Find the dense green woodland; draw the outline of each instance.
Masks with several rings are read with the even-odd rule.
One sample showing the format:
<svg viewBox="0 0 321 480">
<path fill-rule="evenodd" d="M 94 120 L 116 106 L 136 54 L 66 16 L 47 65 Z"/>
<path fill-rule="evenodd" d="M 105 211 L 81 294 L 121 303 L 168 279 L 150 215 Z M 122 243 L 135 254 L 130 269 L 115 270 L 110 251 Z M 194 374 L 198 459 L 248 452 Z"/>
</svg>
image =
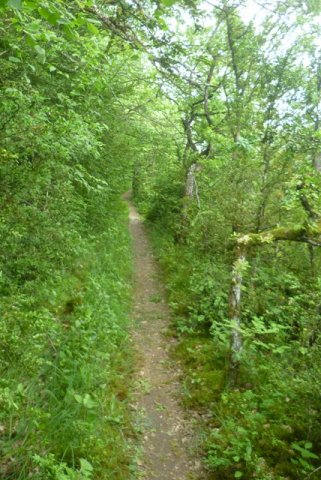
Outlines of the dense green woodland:
<svg viewBox="0 0 321 480">
<path fill-rule="evenodd" d="M 0 171 L 0 264 L 1 312 L 0 335 L 0 479 L 43 480 L 128 480 L 136 478 L 139 435 L 130 406 L 131 375 L 135 364 L 129 336 L 132 273 L 130 240 L 127 229 L 127 209 L 120 196 L 132 186 L 135 203 L 145 217 L 163 273 L 175 319 L 171 333 L 180 340 L 173 355 L 183 364 L 184 406 L 198 413 L 202 455 L 210 479 L 304 480 L 321 478 L 321 208 L 321 8 L 318 0 L 272 0 L 264 3 L 239 0 L 1 0 L 0 75 L 1 88 Z"/>
</svg>

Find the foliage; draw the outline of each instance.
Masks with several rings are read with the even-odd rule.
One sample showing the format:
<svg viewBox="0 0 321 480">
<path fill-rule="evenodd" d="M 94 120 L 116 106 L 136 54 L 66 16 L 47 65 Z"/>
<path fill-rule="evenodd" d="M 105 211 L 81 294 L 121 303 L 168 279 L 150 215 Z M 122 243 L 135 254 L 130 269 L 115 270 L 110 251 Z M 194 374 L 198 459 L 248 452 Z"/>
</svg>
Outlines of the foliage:
<svg viewBox="0 0 321 480">
<path fill-rule="evenodd" d="M 295 479 L 315 476 L 320 456 L 320 274 L 320 193 L 321 189 L 320 116 L 321 88 L 319 2 L 270 2 L 268 10 L 258 6 L 257 23 L 248 20 L 244 2 L 152 1 L 123 2 L 4 0 L 0 1 L 1 37 L 0 175 L 1 193 L 0 233 L 1 297 L 0 354 L 2 374 L 0 384 L 0 477 L 8 479 L 62 479 L 131 478 L 133 473 L 128 395 L 132 358 L 127 336 L 130 270 L 130 247 L 126 225 L 126 211 L 118 197 L 132 184 L 135 200 L 149 223 L 168 287 L 168 297 L 176 316 L 174 328 L 181 341 L 176 353 L 185 363 L 185 405 L 202 411 L 208 469 L 219 478 Z M 238 303 L 231 316 L 231 272 L 239 280 Z M 231 339 L 236 332 L 242 341 L 240 350 L 235 353 Z M 230 381 L 232 364 L 236 365 L 233 389 Z M 248 257 L 239 263 L 240 252 Z"/>
<path fill-rule="evenodd" d="M 194 11 L 190 26 L 183 29 L 177 37 L 183 48 L 178 52 L 168 46 L 167 54 L 178 63 L 184 59 L 184 69 L 179 69 L 180 75 L 170 77 L 169 95 L 174 98 L 181 117 L 180 139 L 175 157 L 154 159 L 154 169 L 134 178 L 142 195 L 136 195 L 136 200 L 148 222 L 167 285 L 169 300 L 175 313 L 174 330 L 181 340 L 176 353 L 185 365 L 184 391 L 186 407 L 196 407 L 202 416 L 208 467 L 213 477 L 222 479 L 243 478 L 278 479 L 317 478 L 320 453 L 320 401 L 315 388 L 321 381 L 320 355 L 320 250 L 321 239 L 318 227 L 320 220 L 320 146 L 319 142 L 320 86 L 319 48 L 315 35 L 319 31 L 317 11 L 288 2 L 282 6 L 275 2 L 256 24 L 247 20 L 242 2 L 218 2 L 203 10 L 204 20 Z M 241 282 L 239 326 L 231 312 L 232 273 Z M 242 339 L 240 352 L 233 352 L 233 333 Z M 246 254 L 246 269 L 236 270 L 240 253 Z M 231 368 L 238 367 L 231 387 Z"/>
<path fill-rule="evenodd" d="M 1 478 L 67 479 L 130 478 L 131 457 L 128 437 L 131 432 L 128 402 L 129 378 L 132 368 L 127 329 L 131 273 L 130 246 L 127 229 L 127 211 L 118 197 L 127 188 L 130 174 L 124 167 L 131 162 L 130 152 L 121 145 L 132 125 L 126 120 L 126 127 L 115 137 L 125 112 L 116 104 L 121 97 L 129 98 L 133 91 L 119 85 L 115 72 L 121 77 L 130 65 L 134 77 L 139 60 L 132 61 L 130 50 L 119 56 L 109 55 L 118 44 L 110 45 L 110 37 L 99 33 L 94 20 L 84 9 L 86 2 L 36 2 L 27 0 L 23 2 L 1 2 L 1 151 L 0 174 L 2 207 L 0 218 L 1 305 L 0 348 L 1 367 L 0 398 L 1 409 L 0 420 Z"/>
</svg>

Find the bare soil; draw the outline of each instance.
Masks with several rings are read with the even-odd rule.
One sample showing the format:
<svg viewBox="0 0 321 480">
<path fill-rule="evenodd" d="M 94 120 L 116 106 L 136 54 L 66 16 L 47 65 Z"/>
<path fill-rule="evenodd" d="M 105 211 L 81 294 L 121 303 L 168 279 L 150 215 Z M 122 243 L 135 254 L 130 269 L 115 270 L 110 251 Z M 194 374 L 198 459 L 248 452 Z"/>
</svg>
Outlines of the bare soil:
<svg viewBox="0 0 321 480">
<path fill-rule="evenodd" d="M 143 223 L 134 207 L 130 202 L 128 193 L 124 198 L 128 201 L 130 211 L 129 220 L 130 230 L 133 240 L 135 268 L 135 287 L 134 314 L 135 326 L 133 334 L 134 344 L 139 356 L 135 398 L 136 406 L 140 420 L 140 429 L 142 433 L 142 450 L 139 462 L 139 478 L 150 480 L 194 480 L 206 477 L 202 473 L 201 463 L 193 451 L 196 442 L 191 422 L 187 419 L 179 402 L 181 387 L 179 379 L 181 373 L 177 365 L 173 364 L 169 356 L 169 350 L 175 340 L 166 334 L 170 321 L 170 310 L 167 304 L 164 288 L 159 278 L 159 272 Z"/>
</svg>

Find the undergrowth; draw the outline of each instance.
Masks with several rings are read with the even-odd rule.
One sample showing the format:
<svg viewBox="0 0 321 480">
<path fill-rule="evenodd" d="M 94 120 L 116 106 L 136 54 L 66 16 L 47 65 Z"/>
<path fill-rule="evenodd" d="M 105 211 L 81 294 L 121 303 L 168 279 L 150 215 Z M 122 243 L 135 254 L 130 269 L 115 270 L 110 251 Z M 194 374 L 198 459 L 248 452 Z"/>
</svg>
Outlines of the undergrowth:
<svg viewBox="0 0 321 480">
<path fill-rule="evenodd" d="M 321 421 L 319 392 L 321 380 L 316 364 L 319 350 L 317 343 L 310 348 L 303 347 L 304 343 L 291 332 L 293 336 L 289 341 L 289 328 L 274 321 L 276 310 L 267 309 L 268 323 L 258 316 L 253 315 L 243 328 L 244 348 L 237 388 L 230 389 L 227 383 L 229 355 L 229 326 L 226 320 L 227 298 L 224 294 L 226 275 L 219 265 L 214 266 L 205 254 L 199 255 L 192 244 L 177 243 L 169 231 L 157 222 L 149 224 L 155 252 L 161 264 L 169 301 L 175 314 L 171 333 L 179 338 L 178 344 L 173 354 L 183 366 L 183 402 L 186 408 L 197 412 L 202 433 L 204 460 L 210 479 L 231 480 L 237 478 L 266 480 L 313 479 L 318 478 L 318 466 L 321 450 L 319 431 Z M 293 294 L 291 304 L 298 303 L 297 310 L 280 305 L 276 314 L 283 316 L 288 325 L 297 314 L 303 322 L 303 311 L 299 306 L 302 294 L 302 287 L 299 298 Z M 282 285 L 289 283 L 295 293 L 294 276 L 283 274 L 284 279 L 274 278 Z M 250 315 L 250 306 L 253 299 L 249 290 L 244 316 Z M 265 295 L 277 296 L 276 288 L 269 290 L 264 277 Z"/>
<path fill-rule="evenodd" d="M 0 401 L 1 405 L 0 424 L 1 469 L 0 478 L 6 479 L 63 480 L 107 479 L 120 480 L 131 478 L 131 458 L 133 454 L 129 445 L 129 438 L 132 433 L 128 405 L 129 380 L 132 369 L 132 354 L 128 338 L 128 311 L 130 295 L 131 267 L 131 253 L 127 227 L 127 210 L 119 200 L 109 200 L 108 208 L 113 207 L 113 214 L 103 214 L 98 231 L 78 237 L 76 245 L 77 257 L 65 269 L 53 271 L 49 280 L 44 284 L 36 279 L 6 297 L 1 307 L 7 322 L 1 326 L 1 338 L 2 370 L 7 372 L 0 382 Z"/>
</svg>

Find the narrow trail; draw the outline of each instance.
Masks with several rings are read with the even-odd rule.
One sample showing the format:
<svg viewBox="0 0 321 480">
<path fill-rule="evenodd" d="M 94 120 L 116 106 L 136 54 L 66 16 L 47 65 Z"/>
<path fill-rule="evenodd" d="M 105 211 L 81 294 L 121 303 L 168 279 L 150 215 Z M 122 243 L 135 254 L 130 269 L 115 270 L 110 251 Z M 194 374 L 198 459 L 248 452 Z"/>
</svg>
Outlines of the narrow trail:
<svg viewBox="0 0 321 480">
<path fill-rule="evenodd" d="M 139 371 L 137 375 L 136 402 L 137 409 L 141 414 L 143 436 L 139 478 L 146 480 L 195 480 L 201 478 L 201 465 L 199 460 L 190 458 L 189 450 L 194 442 L 190 423 L 185 417 L 177 399 L 180 391 L 179 376 L 179 369 L 173 365 L 167 352 L 175 340 L 166 338 L 164 334 L 169 324 L 170 318 L 170 310 L 165 301 L 165 295 L 164 288 L 158 278 L 158 269 L 142 222 L 136 210 L 130 202 L 128 193 L 124 198 L 128 201 L 130 211 L 129 220 L 130 230 L 133 240 L 135 263 L 135 295 L 134 310 L 135 330 L 133 334 L 134 343 L 139 355 Z"/>
</svg>

